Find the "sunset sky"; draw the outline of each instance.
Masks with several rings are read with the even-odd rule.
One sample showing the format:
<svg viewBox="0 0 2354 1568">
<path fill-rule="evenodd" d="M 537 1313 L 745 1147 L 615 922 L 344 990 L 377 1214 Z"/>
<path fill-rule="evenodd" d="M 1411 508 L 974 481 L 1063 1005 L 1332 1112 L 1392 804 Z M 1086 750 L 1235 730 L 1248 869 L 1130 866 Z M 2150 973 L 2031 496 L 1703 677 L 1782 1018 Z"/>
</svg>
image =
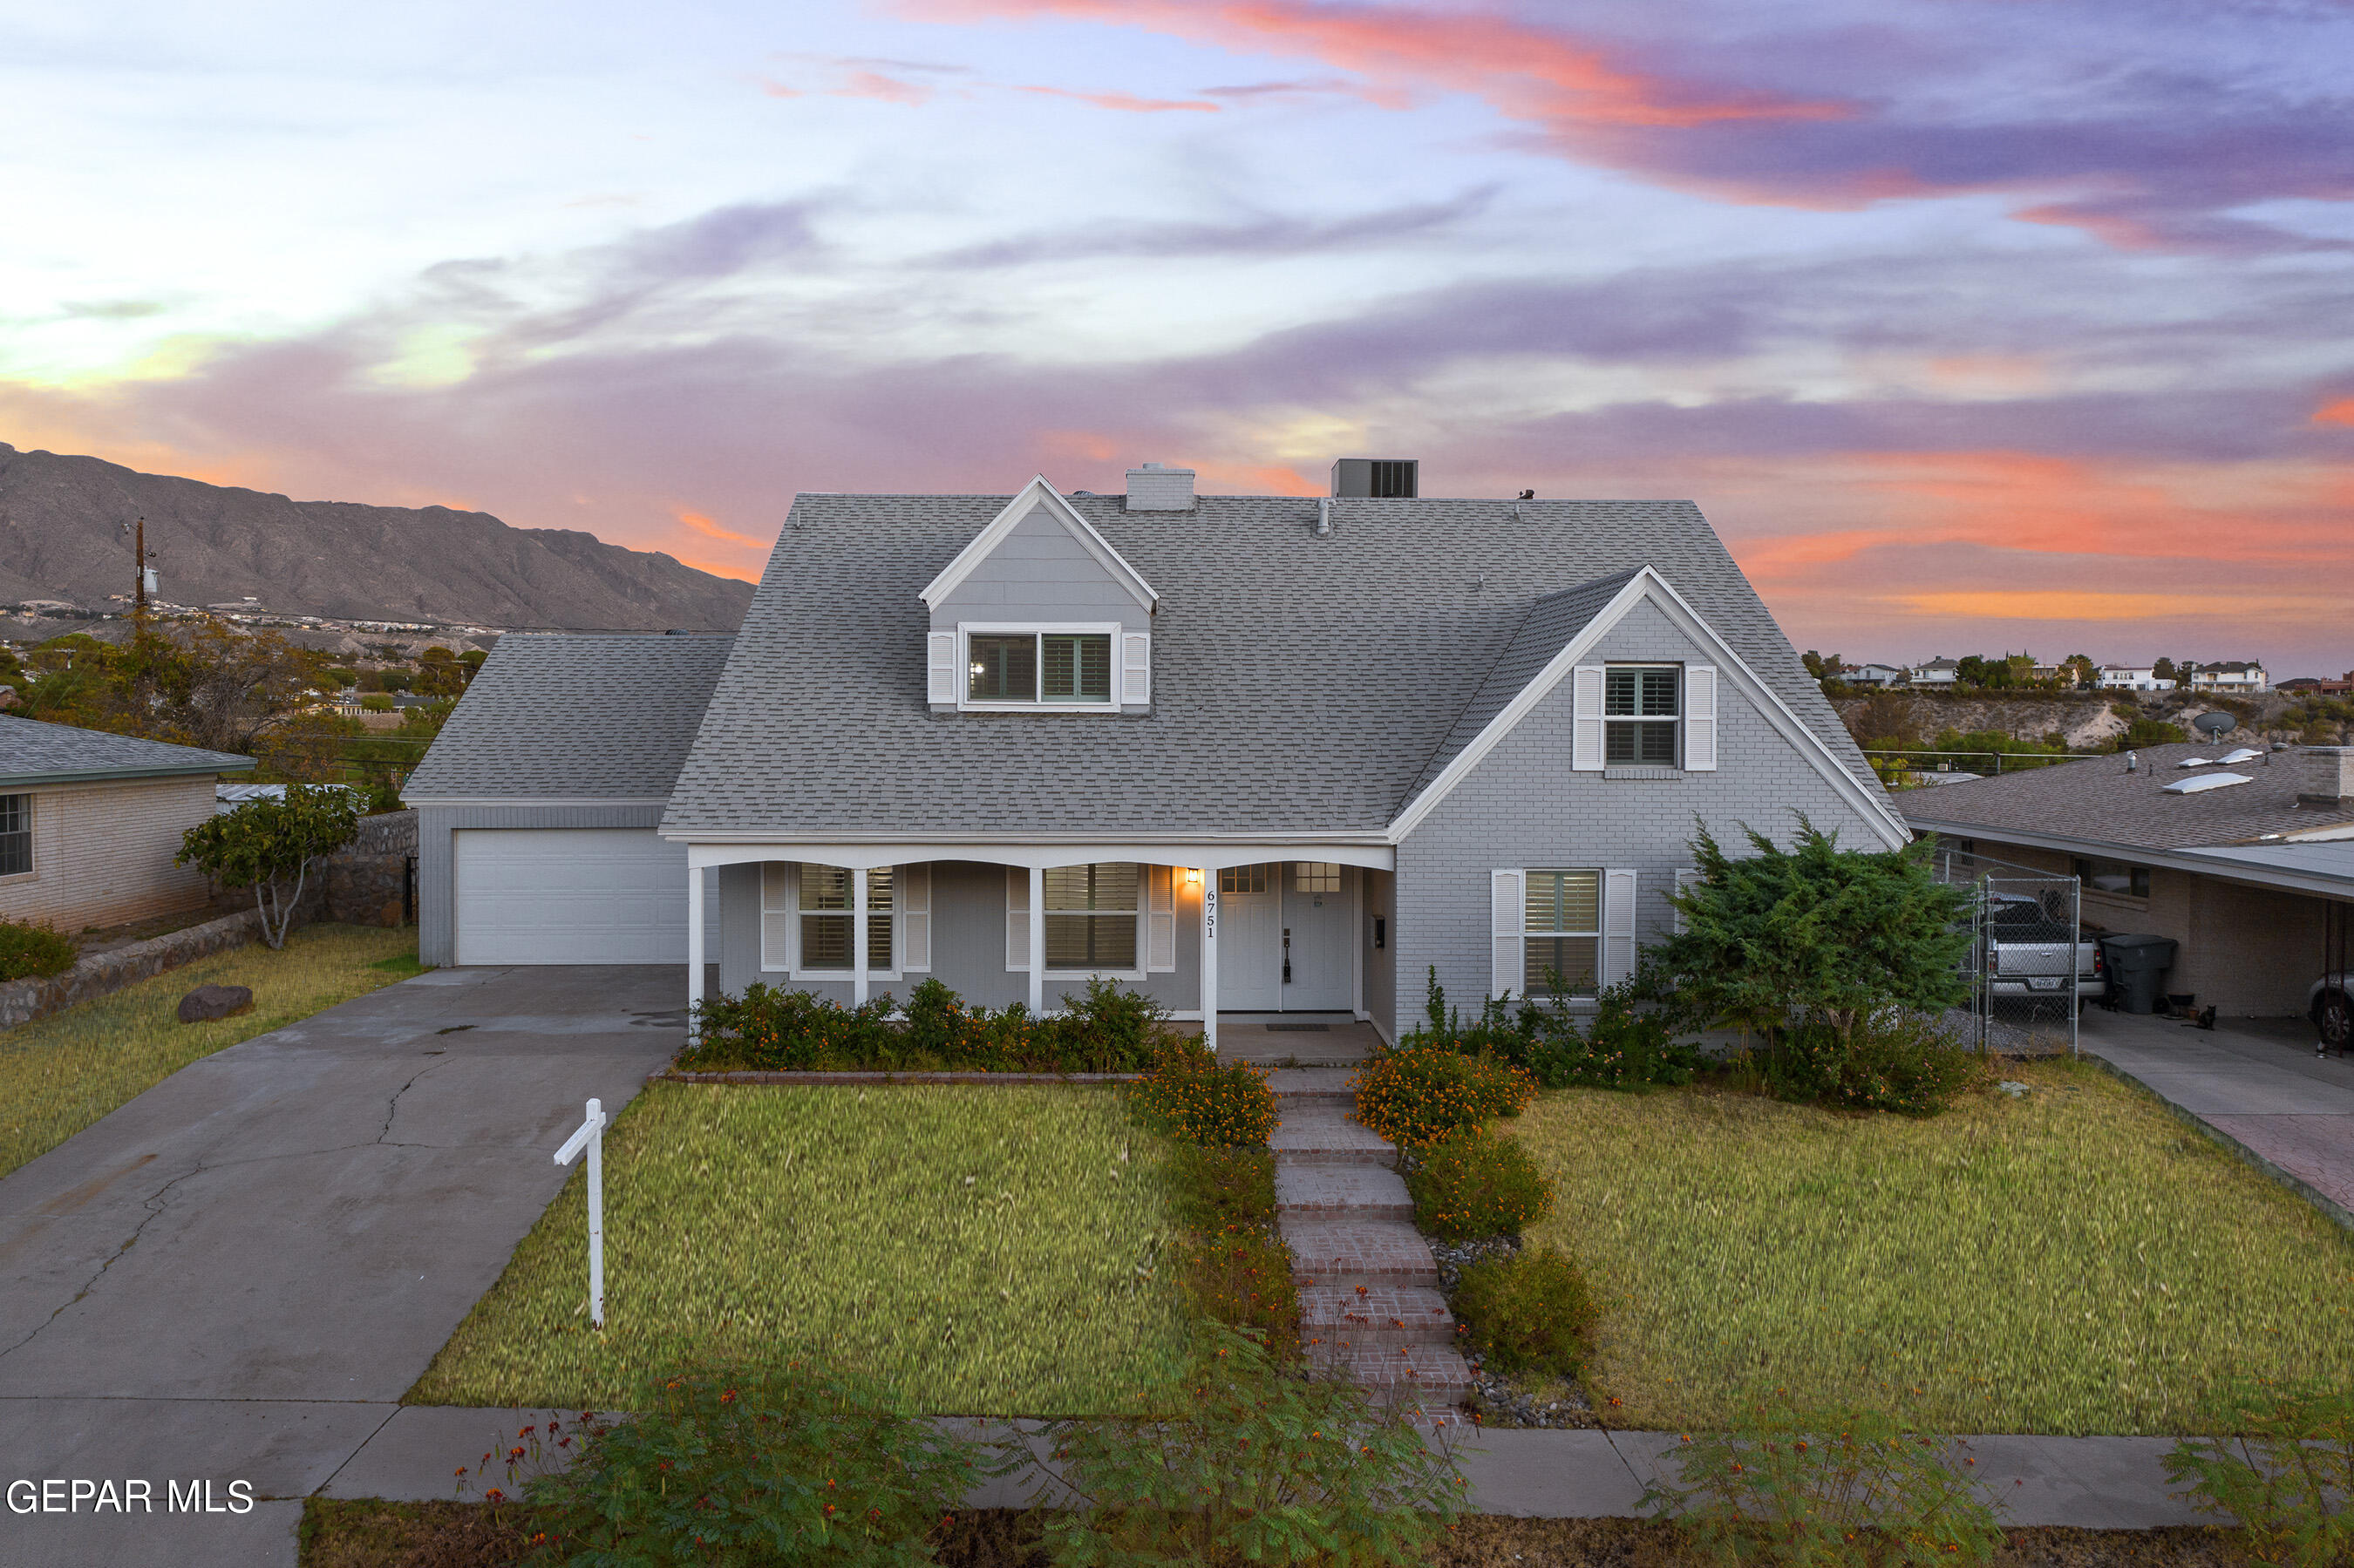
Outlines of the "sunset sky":
<svg viewBox="0 0 2354 1568">
<path fill-rule="evenodd" d="M 313 498 L 476 507 L 755 577 L 795 490 L 1011 492 L 1029 478 L 1114 492 L 1133 461 L 1192 463 L 1204 490 L 1319 493 L 1335 455 L 1419 457 L 1426 494 L 1691 497 L 1703 506 L 1799 646 L 1887 659 L 2026 649 L 2041 656 L 2264 658 L 2277 675 L 2354 669 L 2354 7 L 2317 0 L 1829 0 L 1358 5 L 1333 0 L 807 0 L 766 4 L 18 4 L 0 11 L 0 440 Z"/>
</svg>

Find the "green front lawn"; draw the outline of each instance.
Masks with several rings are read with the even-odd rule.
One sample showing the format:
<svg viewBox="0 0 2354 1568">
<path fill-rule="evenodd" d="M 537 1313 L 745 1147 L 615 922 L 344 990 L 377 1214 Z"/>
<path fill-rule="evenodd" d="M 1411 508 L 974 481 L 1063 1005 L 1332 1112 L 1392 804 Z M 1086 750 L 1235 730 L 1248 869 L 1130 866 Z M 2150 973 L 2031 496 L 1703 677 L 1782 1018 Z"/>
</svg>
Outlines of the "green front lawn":
<svg viewBox="0 0 2354 1568">
<path fill-rule="evenodd" d="M 296 929 L 280 951 L 257 943 L 215 954 L 0 1034 L 0 1176 L 51 1149 L 193 1061 L 416 973 L 414 930 L 318 924 Z M 184 1025 L 175 1017 L 178 1002 L 189 991 L 206 983 L 249 986 L 255 995 L 249 1012 L 208 1022 Z"/>
<path fill-rule="evenodd" d="M 816 1088 L 654 1083 L 624 1110 L 605 1139 L 607 1328 L 599 1334 L 586 1319 L 586 1181 L 578 1170 L 408 1396 L 409 1403 L 629 1409 L 648 1378 L 704 1358 L 825 1356 L 878 1375 L 928 1411 L 946 1414 L 1053 1414 L 1123 1409 L 1182 1358 L 1182 1323 L 1171 1271 L 1159 1268 L 1160 1242 L 1170 1233 L 1159 1143 L 1128 1125 L 1116 1093 L 1074 1086 Z"/>
<path fill-rule="evenodd" d="M 2305 1202 L 2173 1118 L 2156 1100 L 2086 1063 L 2006 1067 L 2033 1090 L 2022 1099 L 1974 1091 L 1950 1114 L 1926 1120 L 1833 1112 L 1708 1089 L 1636 1096 L 1578 1090 L 1550 1094 L 1505 1130 L 1523 1140 L 1560 1187 L 1559 1209 L 1531 1238 L 1559 1245 L 1586 1266 L 1605 1304 L 1603 1342 L 1590 1378 L 1612 1425 L 1684 1431 L 1727 1422 L 1747 1389 L 1900 1411 L 1956 1432 L 2168 1434 L 2198 1430 L 2200 1397 L 2219 1379 L 2321 1372 L 2354 1362 L 2354 1238 Z"/>
</svg>

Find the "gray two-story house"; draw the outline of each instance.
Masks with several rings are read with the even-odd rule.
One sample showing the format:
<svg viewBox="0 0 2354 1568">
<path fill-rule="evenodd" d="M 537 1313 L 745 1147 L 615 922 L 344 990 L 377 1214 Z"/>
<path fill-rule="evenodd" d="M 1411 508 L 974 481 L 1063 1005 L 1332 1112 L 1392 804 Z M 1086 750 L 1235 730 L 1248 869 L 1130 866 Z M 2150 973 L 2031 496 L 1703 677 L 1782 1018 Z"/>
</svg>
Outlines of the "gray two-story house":
<svg viewBox="0 0 2354 1568">
<path fill-rule="evenodd" d="M 405 791 L 421 811 L 421 952 L 436 964 L 681 962 L 691 997 L 761 981 L 857 1001 L 937 978 L 978 1003 L 1050 1009 L 1092 975 L 1139 986 L 1214 1037 L 1220 1012 L 1352 1014 L 1393 1038 L 1418 1012 L 1430 969 L 1459 1001 L 1559 988 L 1583 997 L 1630 971 L 1638 945 L 1666 926 L 1696 823 L 1787 837 L 1800 812 L 1855 847 L 1893 848 L 1909 836 L 1860 754 L 1709 524 L 1690 503 L 1196 495 L 1191 471 L 1142 466 L 1123 495 L 1063 494 L 1041 477 L 1013 496 L 801 494 L 735 636 L 512 636 L 503 639 Z"/>
</svg>

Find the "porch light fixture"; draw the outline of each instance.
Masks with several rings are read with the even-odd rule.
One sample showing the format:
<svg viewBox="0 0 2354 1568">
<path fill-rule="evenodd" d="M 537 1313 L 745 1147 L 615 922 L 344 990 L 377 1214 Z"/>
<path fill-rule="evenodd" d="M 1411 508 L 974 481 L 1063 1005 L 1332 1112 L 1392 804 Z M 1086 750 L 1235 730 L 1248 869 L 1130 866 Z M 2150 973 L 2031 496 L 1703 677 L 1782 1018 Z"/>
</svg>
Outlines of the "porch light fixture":
<svg viewBox="0 0 2354 1568">
<path fill-rule="evenodd" d="M 1200 886 L 1203 876 L 1202 870 L 1197 867 L 1190 867 L 1185 869 L 1185 880 L 1188 886 Z"/>
</svg>

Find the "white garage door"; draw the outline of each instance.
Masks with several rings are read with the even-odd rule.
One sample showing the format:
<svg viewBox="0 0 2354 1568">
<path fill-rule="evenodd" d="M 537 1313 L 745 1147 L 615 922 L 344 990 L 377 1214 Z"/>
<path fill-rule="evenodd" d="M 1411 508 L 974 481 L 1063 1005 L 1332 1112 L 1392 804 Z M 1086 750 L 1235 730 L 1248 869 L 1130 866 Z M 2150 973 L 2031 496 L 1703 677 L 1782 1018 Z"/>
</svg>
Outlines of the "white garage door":
<svg viewBox="0 0 2354 1568">
<path fill-rule="evenodd" d="M 461 965 L 685 963 L 687 869 L 685 846 L 665 842 L 649 829 L 537 829 L 534 830 L 459 830 L 453 833 L 456 959 Z"/>
</svg>

